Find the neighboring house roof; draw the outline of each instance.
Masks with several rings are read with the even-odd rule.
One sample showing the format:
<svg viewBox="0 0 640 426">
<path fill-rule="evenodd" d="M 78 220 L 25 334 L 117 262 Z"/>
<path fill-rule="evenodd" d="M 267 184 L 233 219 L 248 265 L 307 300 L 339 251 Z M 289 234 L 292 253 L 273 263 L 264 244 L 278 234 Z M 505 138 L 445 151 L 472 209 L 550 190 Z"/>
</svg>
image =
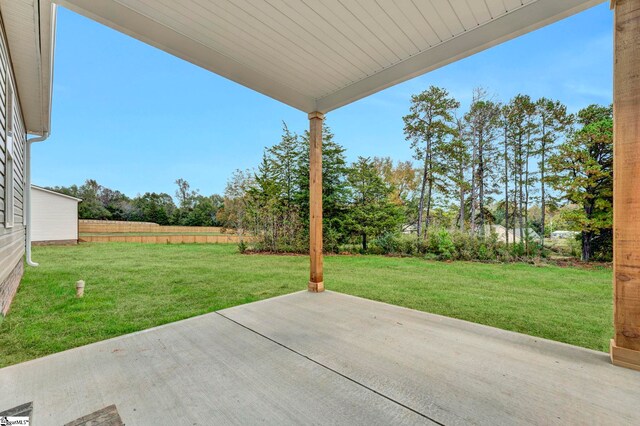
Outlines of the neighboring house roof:
<svg viewBox="0 0 640 426">
<path fill-rule="evenodd" d="M 71 199 L 77 202 L 81 202 L 83 200 L 79 198 L 78 198 L 65 194 L 48 189 L 34 185 L 30 185 L 32 189 L 38 190 L 52 194 L 58 196 L 66 198 Z"/>
<path fill-rule="evenodd" d="M 53 69 L 53 56 L 55 40 L 55 6 L 50 1 L 34 0 L 0 0 L 0 8 L 4 29 L 8 43 L 11 63 L 13 67 L 15 81 L 27 132 L 33 134 L 42 135 L 50 131 Z"/>
<path fill-rule="evenodd" d="M 288 1 L 187 0 L 179 2 L 152 0 L 57 0 L 59 4 L 131 36 L 305 112 L 327 112 L 399 83 L 516 37 L 603 2 L 603 0 L 473 0 L 380 2 Z"/>
</svg>

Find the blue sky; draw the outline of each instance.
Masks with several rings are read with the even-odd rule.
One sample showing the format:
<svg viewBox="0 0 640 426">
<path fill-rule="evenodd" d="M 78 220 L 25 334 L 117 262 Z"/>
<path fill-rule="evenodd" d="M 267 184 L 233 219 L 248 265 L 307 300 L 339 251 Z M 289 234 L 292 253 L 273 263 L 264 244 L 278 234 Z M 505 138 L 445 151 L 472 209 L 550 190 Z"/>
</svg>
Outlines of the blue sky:
<svg viewBox="0 0 640 426">
<path fill-rule="evenodd" d="M 132 196 L 149 191 L 174 193 L 176 178 L 184 178 L 204 194 L 222 193 L 232 171 L 258 165 L 264 147 L 279 142 L 283 119 L 293 131 L 302 132 L 309 125 L 305 114 L 64 9 L 59 7 L 51 138 L 46 143 L 33 145 L 33 183 L 46 186 L 81 184 L 87 177 Z M 536 97 L 546 96 L 564 102 L 572 112 L 592 103 L 609 104 L 612 98 L 612 15 L 607 2 L 587 11 L 331 112 L 326 118 L 338 141 L 347 148 L 348 160 L 354 160 L 358 156 L 389 156 L 397 160 L 410 160 L 411 152 L 402 132 L 402 116 L 408 112 L 410 96 L 434 85 L 444 87 L 466 106 L 475 87 L 483 87 L 500 100 L 507 100 L 519 92 Z"/>
</svg>

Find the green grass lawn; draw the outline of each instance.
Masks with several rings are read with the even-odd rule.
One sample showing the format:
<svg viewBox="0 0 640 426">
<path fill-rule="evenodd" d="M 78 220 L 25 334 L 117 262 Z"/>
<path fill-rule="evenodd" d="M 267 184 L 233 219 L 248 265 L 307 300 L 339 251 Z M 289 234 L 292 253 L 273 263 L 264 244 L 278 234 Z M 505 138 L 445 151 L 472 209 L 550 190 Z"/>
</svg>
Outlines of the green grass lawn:
<svg viewBox="0 0 640 426">
<path fill-rule="evenodd" d="M 8 316 L 0 325 L 0 367 L 112 337 L 220 309 L 304 289 L 307 285 L 308 258 L 303 256 L 240 255 L 235 245 L 102 243 L 62 247 L 34 247 L 34 259 L 41 263 L 39 268 L 28 268 Z M 601 268 L 592 270 L 516 264 L 442 263 L 413 258 L 393 258 L 378 256 L 327 256 L 325 260 L 325 282 L 328 289 L 543 337 L 606 352 L 612 333 L 612 303 L 611 270 Z M 86 280 L 85 298 L 75 299 L 75 282 L 80 279 Z"/>
</svg>

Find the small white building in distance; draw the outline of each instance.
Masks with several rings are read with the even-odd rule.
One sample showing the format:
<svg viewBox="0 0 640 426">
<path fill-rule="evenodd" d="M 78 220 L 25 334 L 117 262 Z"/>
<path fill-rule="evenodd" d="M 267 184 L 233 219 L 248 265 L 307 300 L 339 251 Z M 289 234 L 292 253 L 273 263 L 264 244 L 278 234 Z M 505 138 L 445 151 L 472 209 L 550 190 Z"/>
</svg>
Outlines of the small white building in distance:
<svg viewBox="0 0 640 426">
<path fill-rule="evenodd" d="M 579 233 L 580 232 L 561 230 L 557 231 L 553 231 L 551 234 L 551 238 L 554 239 L 566 239 L 575 238 Z"/>
<path fill-rule="evenodd" d="M 78 240 L 78 204 L 81 200 L 77 198 L 32 185 L 32 232 L 31 237 L 34 244 L 46 245 L 47 244 L 77 244 Z"/>
</svg>

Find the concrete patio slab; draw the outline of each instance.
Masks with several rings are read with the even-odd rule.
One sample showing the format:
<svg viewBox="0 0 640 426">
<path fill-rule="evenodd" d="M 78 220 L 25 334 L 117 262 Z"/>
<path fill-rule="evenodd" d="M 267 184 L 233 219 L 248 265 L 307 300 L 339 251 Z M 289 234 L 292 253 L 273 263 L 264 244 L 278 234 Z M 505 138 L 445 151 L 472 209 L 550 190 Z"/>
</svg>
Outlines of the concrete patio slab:
<svg viewBox="0 0 640 426">
<path fill-rule="evenodd" d="M 114 404 L 123 422 L 130 425 L 291 424 L 499 424 L 640 424 L 640 372 L 611 366 L 606 354 L 332 292 L 317 294 L 301 292 L 233 308 L 78 348 L 0 370 L 0 411 L 33 401 L 32 425 L 61 425 Z"/>
<path fill-rule="evenodd" d="M 115 403 L 123 422 L 128 425 L 290 424 L 416 424 L 424 421 L 423 417 L 214 313 L 86 346 L 6 368 L 0 370 L 0 407 L 12 407 L 27 401 L 33 401 L 32 425 L 61 425 Z"/>
<path fill-rule="evenodd" d="M 470 424 L 501 425 L 544 424 L 640 425 L 640 372 L 610 365 L 608 354 L 476 324 L 332 292 L 319 294 L 300 293 L 224 310 L 221 314 L 320 363 L 445 425 Z"/>
</svg>

